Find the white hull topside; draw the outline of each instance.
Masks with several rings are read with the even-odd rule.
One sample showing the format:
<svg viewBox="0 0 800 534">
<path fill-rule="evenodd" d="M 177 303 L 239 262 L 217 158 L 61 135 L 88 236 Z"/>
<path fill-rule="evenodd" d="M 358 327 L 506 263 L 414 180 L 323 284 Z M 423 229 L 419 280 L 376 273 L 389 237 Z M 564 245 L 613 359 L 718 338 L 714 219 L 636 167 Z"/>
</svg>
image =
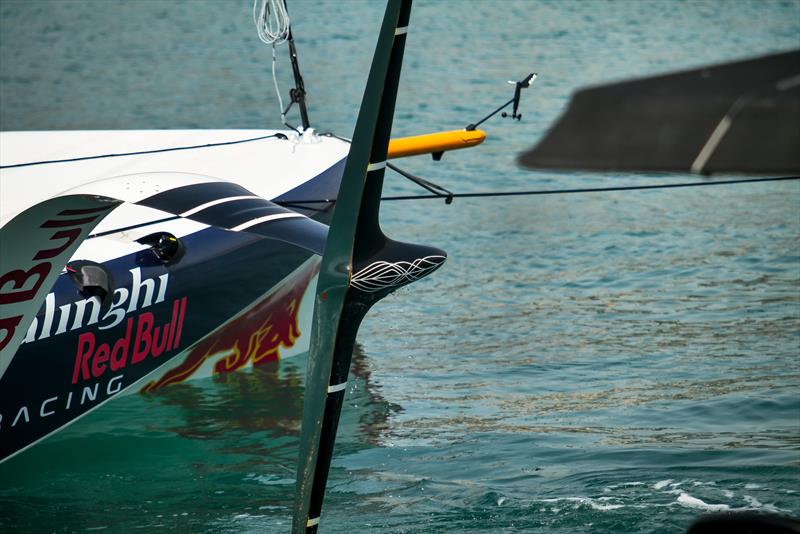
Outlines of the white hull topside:
<svg viewBox="0 0 800 534">
<path fill-rule="evenodd" d="M 0 226 L 25 209 L 61 193 L 95 181 L 117 176 L 154 172 L 189 173 L 207 176 L 236 183 L 267 200 L 272 199 L 306 182 L 346 157 L 350 144 L 334 137 L 315 135 L 311 129 L 300 137 L 295 131 L 263 130 L 100 130 L 90 131 L 0 132 L 0 167 L 35 162 L 61 160 L 189 147 L 199 148 L 90 159 L 0 169 Z M 96 228 L 98 232 L 126 225 L 117 217 L 111 217 Z M 246 142 L 239 141 L 275 135 L 282 134 L 289 139 L 269 138 Z M 209 148 L 201 145 L 238 142 Z M 131 217 L 138 219 L 135 213 L 127 213 Z"/>
</svg>

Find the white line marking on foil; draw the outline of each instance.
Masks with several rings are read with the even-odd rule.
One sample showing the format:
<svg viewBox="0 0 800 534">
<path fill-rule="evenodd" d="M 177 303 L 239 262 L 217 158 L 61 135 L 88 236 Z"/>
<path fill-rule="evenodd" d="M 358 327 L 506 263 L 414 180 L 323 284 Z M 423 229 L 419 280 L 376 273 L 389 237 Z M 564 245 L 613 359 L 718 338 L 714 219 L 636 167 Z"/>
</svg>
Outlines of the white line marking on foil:
<svg viewBox="0 0 800 534">
<path fill-rule="evenodd" d="M 329 386 L 327 390 L 328 393 L 333 393 L 341 391 L 345 389 L 347 385 L 347 381 L 336 385 L 330 386 Z"/>
<path fill-rule="evenodd" d="M 383 169 L 387 166 L 387 161 L 381 161 L 383 162 L 373 163 L 369 163 L 368 167 L 367 168 L 367 172 Z"/>
</svg>

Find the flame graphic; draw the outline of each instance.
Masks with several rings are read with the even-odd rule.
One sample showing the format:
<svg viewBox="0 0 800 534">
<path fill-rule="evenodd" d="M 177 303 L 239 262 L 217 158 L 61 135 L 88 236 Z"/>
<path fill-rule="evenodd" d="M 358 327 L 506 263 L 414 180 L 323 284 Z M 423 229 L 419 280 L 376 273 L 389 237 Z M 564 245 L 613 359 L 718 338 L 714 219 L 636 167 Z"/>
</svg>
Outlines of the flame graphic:
<svg viewBox="0 0 800 534">
<path fill-rule="evenodd" d="M 167 385 L 184 381 L 197 371 L 208 359 L 224 355 L 214 366 L 214 373 L 229 373 L 250 364 L 256 365 L 280 359 L 280 347 L 291 348 L 301 334 L 298 324 L 298 315 L 300 303 L 312 279 L 319 270 L 319 261 L 309 261 L 275 290 L 203 339 L 189 350 L 182 363 L 170 370 L 157 380 L 148 383 L 140 390 L 147 393 Z"/>
</svg>

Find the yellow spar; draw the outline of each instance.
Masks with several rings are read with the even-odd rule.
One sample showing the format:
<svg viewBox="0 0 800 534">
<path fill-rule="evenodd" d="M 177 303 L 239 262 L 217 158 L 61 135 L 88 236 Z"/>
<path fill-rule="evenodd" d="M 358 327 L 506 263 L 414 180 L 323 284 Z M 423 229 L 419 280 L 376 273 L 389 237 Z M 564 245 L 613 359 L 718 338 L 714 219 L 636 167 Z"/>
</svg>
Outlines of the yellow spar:
<svg viewBox="0 0 800 534">
<path fill-rule="evenodd" d="M 472 147 L 482 143 L 487 136 L 482 130 L 454 130 L 400 138 L 390 140 L 388 148 L 388 158 L 393 159 L 410 156 L 426 154 L 432 154 L 434 159 L 438 159 L 442 152 L 446 151 Z"/>
</svg>

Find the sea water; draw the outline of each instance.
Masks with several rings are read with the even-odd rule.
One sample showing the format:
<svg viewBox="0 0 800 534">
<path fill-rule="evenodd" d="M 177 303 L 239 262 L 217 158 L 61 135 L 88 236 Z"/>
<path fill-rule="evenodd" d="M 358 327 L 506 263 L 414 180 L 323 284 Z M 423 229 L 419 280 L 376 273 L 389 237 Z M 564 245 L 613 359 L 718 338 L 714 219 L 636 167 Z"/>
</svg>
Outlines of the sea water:
<svg viewBox="0 0 800 534">
<path fill-rule="evenodd" d="M 681 532 L 704 512 L 740 510 L 800 515 L 800 184 L 794 182 L 690 189 L 533 197 L 385 203 L 381 219 L 388 235 L 445 248 L 450 260 L 436 275 L 387 299 L 371 312 L 361 330 L 322 515 L 324 532 Z M 418 1 L 414 6 L 394 127 L 395 136 L 463 128 L 511 97 L 510 81 L 536 70 L 540 79 L 523 94 L 521 122 L 495 117 L 484 125 L 489 137 L 481 148 L 447 154 L 438 164 L 424 157 L 396 162 L 402 167 L 459 192 L 644 184 L 695 180 L 689 176 L 531 172 L 516 167 L 515 156 L 532 145 L 563 110 L 577 87 L 796 48 L 800 43 L 800 2 Z M 175 532 L 286 532 L 290 524 L 305 359 L 298 357 L 258 369 L 118 399 L 0 467 L 0 531 L 36 532 L 169 530 Z M 260 128 L 280 126 L 270 72 L 270 50 L 255 37 L 249 1 L 1 1 L 0 6 L 0 129 Z M 319 130 L 350 136 L 382 14 L 382 1 L 289 1 L 312 124 Z M 277 78 L 286 98 L 292 73 L 281 47 Z M 418 191 L 396 175 L 387 177 L 387 194 L 408 194 Z"/>
</svg>

